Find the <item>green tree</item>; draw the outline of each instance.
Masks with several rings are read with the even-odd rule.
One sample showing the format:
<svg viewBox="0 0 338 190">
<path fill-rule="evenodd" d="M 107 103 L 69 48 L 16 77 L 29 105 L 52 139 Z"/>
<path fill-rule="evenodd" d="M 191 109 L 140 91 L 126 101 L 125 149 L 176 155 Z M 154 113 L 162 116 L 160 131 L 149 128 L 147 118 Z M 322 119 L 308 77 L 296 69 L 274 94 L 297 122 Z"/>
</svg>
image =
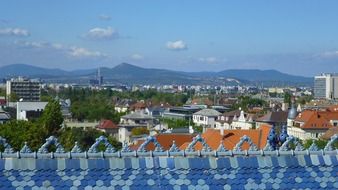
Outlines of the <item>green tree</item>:
<svg viewBox="0 0 338 190">
<path fill-rule="evenodd" d="M 286 92 L 285 94 L 284 92 L 284 103 L 289 103 L 287 104 L 291 105 L 291 101 L 292 95 L 290 93 Z"/>
<path fill-rule="evenodd" d="M 135 127 L 137 128 L 133 128 L 131 132 L 131 134 L 136 136 L 140 135 L 149 134 L 149 130 L 147 128 L 143 127 Z"/>
<path fill-rule="evenodd" d="M 11 102 L 15 102 L 19 100 L 19 98 L 16 93 L 12 92 L 9 97 L 9 101 Z"/>
<path fill-rule="evenodd" d="M 240 108 L 245 111 L 248 111 L 248 108 L 253 107 L 263 107 L 267 105 L 267 102 L 263 100 L 255 98 L 252 98 L 248 96 L 240 96 L 237 101 L 237 103 L 232 106 L 232 109 L 238 109 Z"/>
<path fill-rule="evenodd" d="M 196 126 L 191 120 L 189 123 L 189 120 L 179 119 L 163 118 L 162 117 L 161 122 L 166 124 L 168 127 L 169 128 L 175 129 L 176 128 L 188 128 L 189 126 L 189 125 L 193 127 L 194 131 L 200 133 L 203 131 L 203 127 L 199 126 Z"/>
<path fill-rule="evenodd" d="M 319 149 L 324 149 L 324 148 L 326 145 L 328 141 L 320 139 L 316 140 L 314 140 L 314 142 L 317 146 Z M 306 149 L 310 147 L 312 145 L 313 141 L 312 139 L 309 139 L 305 140 L 303 144 Z"/>
<path fill-rule="evenodd" d="M 58 131 L 61 127 L 61 125 L 63 122 L 63 117 L 61 111 L 61 107 L 58 101 L 54 100 L 50 100 L 52 101 L 49 101 L 44 110 L 41 119 L 41 121 L 45 130 L 47 135 L 56 135 Z"/>
<path fill-rule="evenodd" d="M 17 121 L 13 120 L 5 124 L 1 125 L 0 126 L 0 136 L 1 136 L 7 139 L 8 143 L 11 145 L 14 150 L 20 150 L 24 144 L 24 142 L 27 142 L 31 149 L 35 151 L 43 144 L 46 137 L 46 135 L 42 129 L 41 131 L 41 126 L 38 125 L 38 123 L 34 123 L 29 121 Z"/>
<path fill-rule="evenodd" d="M 91 145 L 95 143 L 96 138 L 100 136 L 107 136 L 104 132 L 99 131 L 95 129 L 92 129 L 84 130 L 80 128 L 64 128 L 60 133 L 59 139 L 61 144 L 63 145 L 66 151 L 70 151 L 76 142 L 78 142 L 78 144 L 82 150 L 88 150 L 91 146 Z M 108 140 L 112 145 L 114 148 L 119 149 L 122 147 L 121 143 L 119 142 L 114 138 L 110 136 L 108 136 Z M 99 148 L 100 151 L 104 149 L 101 145 Z"/>
</svg>

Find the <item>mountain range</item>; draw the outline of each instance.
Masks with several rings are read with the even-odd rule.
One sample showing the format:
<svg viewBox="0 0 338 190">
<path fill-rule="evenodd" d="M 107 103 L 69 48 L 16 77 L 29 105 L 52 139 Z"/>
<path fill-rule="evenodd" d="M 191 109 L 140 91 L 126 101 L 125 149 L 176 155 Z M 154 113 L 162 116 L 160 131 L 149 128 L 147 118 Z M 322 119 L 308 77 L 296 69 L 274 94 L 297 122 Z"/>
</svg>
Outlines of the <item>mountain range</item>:
<svg viewBox="0 0 338 190">
<path fill-rule="evenodd" d="M 310 85 L 313 83 L 313 79 L 308 77 L 289 75 L 275 70 L 241 69 L 224 70 L 219 72 L 189 72 L 175 71 L 163 69 L 144 68 L 126 63 L 122 63 L 112 68 L 102 67 L 100 69 L 101 76 L 103 76 L 105 81 L 110 83 L 125 84 L 225 84 L 229 84 L 231 82 L 249 84 L 280 85 Z M 60 69 L 50 69 L 24 64 L 14 64 L 0 67 L 0 78 L 8 78 L 18 76 L 24 76 L 34 78 L 40 78 L 46 81 L 57 82 L 87 82 L 91 79 L 95 78 L 98 69 L 77 70 L 67 71 Z"/>
</svg>

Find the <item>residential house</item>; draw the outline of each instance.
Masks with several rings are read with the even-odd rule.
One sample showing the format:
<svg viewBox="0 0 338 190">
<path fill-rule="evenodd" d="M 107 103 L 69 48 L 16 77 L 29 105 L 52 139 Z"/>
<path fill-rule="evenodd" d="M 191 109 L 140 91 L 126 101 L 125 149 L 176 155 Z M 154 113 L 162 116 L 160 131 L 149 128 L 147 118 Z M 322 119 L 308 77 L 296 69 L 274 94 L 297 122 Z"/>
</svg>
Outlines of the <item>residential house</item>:
<svg viewBox="0 0 338 190">
<path fill-rule="evenodd" d="M 96 127 L 97 129 L 106 133 L 116 138 L 118 138 L 118 135 L 119 127 L 114 123 L 110 120 L 101 120 L 99 124 Z"/>
<path fill-rule="evenodd" d="M 148 115 L 141 111 L 136 111 L 138 112 L 135 112 L 122 116 L 120 120 L 119 127 L 118 138 L 120 142 L 125 142 L 130 143 L 132 142 L 132 138 L 131 137 L 132 133 L 131 132 L 133 128 L 142 127 L 149 129 L 153 128 L 156 124 L 156 119 L 155 121 L 154 117 Z"/>
<path fill-rule="evenodd" d="M 260 128 L 260 126 L 265 125 L 271 125 L 275 126 L 278 130 L 282 128 L 281 127 L 287 124 L 288 111 L 283 111 L 280 110 L 276 111 L 271 111 L 266 114 L 265 115 L 261 117 L 256 119 L 256 128 Z"/>
<path fill-rule="evenodd" d="M 220 117 L 221 113 L 213 109 L 203 109 L 193 114 L 193 121 L 196 125 L 201 126 L 215 128 L 215 122 L 219 115 Z"/>
<path fill-rule="evenodd" d="M 42 115 L 43 111 L 48 103 L 49 102 L 16 102 L 16 106 L 17 112 L 16 117 L 17 115 L 17 120 L 27 120 L 39 118 Z"/>
<path fill-rule="evenodd" d="M 232 120 L 231 127 L 229 128 L 234 129 L 253 129 L 255 124 L 253 118 L 254 115 L 245 114 L 243 110 L 241 110 L 240 113 L 239 117 Z"/>
<path fill-rule="evenodd" d="M 121 100 L 117 100 L 114 105 L 114 110 L 119 113 L 123 113 L 128 111 L 131 105 L 135 103 L 133 100 L 129 99 L 119 99 Z"/>
<path fill-rule="evenodd" d="M 231 124 L 234 118 L 236 118 L 235 119 L 239 117 L 241 110 L 237 109 L 232 111 L 223 113 L 222 115 L 218 116 L 217 120 L 215 122 L 215 128 L 218 129 L 232 129 L 231 126 Z"/>
<path fill-rule="evenodd" d="M 158 106 L 154 106 L 156 107 L 147 107 L 145 110 L 145 112 L 146 114 L 151 116 L 155 118 L 159 118 L 163 117 L 164 112 L 167 110 L 166 108 Z"/>
<path fill-rule="evenodd" d="M 144 101 L 141 101 L 137 102 L 131 105 L 130 107 L 130 111 L 138 112 L 142 112 L 145 111 L 145 110 L 147 107 L 146 103 Z"/>
<path fill-rule="evenodd" d="M 289 134 L 294 136 L 303 140 L 308 139 L 317 139 L 326 133 L 330 128 L 334 128 L 338 127 L 338 112 L 337 110 L 327 109 L 326 111 L 316 110 L 305 110 L 299 113 L 296 118 L 293 119 L 289 124 L 288 128 L 288 132 Z"/>
<path fill-rule="evenodd" d="M 3 124 L 10 120 L 11 116 L 10 118 L 10 114 L 4 111 L 0 105 L 0 124 Z"/>
</svg>

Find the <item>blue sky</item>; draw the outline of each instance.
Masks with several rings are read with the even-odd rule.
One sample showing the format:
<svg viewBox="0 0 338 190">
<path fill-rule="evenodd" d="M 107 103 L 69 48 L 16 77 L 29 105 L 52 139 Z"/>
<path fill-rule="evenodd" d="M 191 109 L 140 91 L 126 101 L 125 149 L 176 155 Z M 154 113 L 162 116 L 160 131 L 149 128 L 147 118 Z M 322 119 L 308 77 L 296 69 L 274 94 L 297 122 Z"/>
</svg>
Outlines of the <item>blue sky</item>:
<svg viewBox="0 0 338 190">
<path fill-rule="evenodd" d="M 0 66 L 18 63 L 23 63 L 51 68 L 61 68 L 66 70 L 92 68 L 103 66 L 112 67 L 120 63 L 125 62 L 144 67 L 150 67 L 189 71 L 218 71 L 226 69 L 273 69 L 292 74 L 310 76 L 323 72 L 338 72 L 338 1 L 331 0 L 323 1 L 300 0 L 296 1 L 251 1 L 247 0 L 225 1 L 174 0 L 170 1 L 154 0 L 135 1 L 81 0 L 60 0 L 56 1 L 34 0 L 29 1 L 9 0 L 2 0 L 0 4 Z"/>
</svg>

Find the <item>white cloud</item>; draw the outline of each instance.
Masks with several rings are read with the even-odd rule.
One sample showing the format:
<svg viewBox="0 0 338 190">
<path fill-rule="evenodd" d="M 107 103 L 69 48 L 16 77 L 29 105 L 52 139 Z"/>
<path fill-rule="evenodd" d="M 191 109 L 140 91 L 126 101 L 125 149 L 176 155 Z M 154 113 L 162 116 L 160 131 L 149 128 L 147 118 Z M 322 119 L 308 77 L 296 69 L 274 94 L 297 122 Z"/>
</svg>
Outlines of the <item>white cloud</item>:
<svg viewBox="0 0 338 190">
<path fill-rule="evenodd" d="M 215 57 L 207 57 L 205 58 L 200 58 L 198 59 L 200 62 L 209 63 L 207 64 L 217 63 L 219 60 Z"/>
<path fill-rule="evenodd" d="M 99 14 L 99 19 L 102 20 L 107 21 L 111 20 L 111 16 L 103 14 L 101 14 L 100 16 Z"/>
<path fill-rule="evenodd" d="M 338 57 L 338 51 L 326 51 L 328 52 L 324 52 L 320 54 L 320 58 L 321 57 L 327 58 Z"/>
<path fill-rule="evenodd" d="M 101 28 L 98 27 L 91 29 L 84 35 L 87 39 L 96 40 L 109 40 L 114 38 L 118 38 L 119 36 L 118 32 L 114 29 L 110 27 L 105 28 Z"/>
<path fill-rule="evenodd" d="M 184 41 L 180 40 L 176 40 L 178 41 L 168 41 L 166 45 L 167 48 L 171 50 L 185 50 L 187 49 L 187 45 Z"/>
<path fill-rule="evenodd" d="M 143 60 L 144 58 L 142 55 L 138 54 L 133 54 L 132 56 L 131 54 L 131 59 L 136 60 Z"/>
<path fill-rule="evenodd" d="M 46 42 L 37 42 L 21 41 L 15 41 L 14 43 L 20 47 L 29 48 L 45 48 L 49 46 L 50 46 L 50 44 Z"/>
<path fill-rule="evenodd" d="M 106 55 L 98 51 L 91 51 L 87 49 L 79 47 L 71 47 L 69 53 L 71 56 L 79 58 L 92 57 L 105 57 Z"/>
<path fill-rule="evenodd" d="M 30 35 L 29 31 L 25 29 L 19 28 L 3 28 L 1 29 L 0 30 L 0 37 L 1 35 L 6 36 L 11 36 L 26 37 Z"/>
</svg>

